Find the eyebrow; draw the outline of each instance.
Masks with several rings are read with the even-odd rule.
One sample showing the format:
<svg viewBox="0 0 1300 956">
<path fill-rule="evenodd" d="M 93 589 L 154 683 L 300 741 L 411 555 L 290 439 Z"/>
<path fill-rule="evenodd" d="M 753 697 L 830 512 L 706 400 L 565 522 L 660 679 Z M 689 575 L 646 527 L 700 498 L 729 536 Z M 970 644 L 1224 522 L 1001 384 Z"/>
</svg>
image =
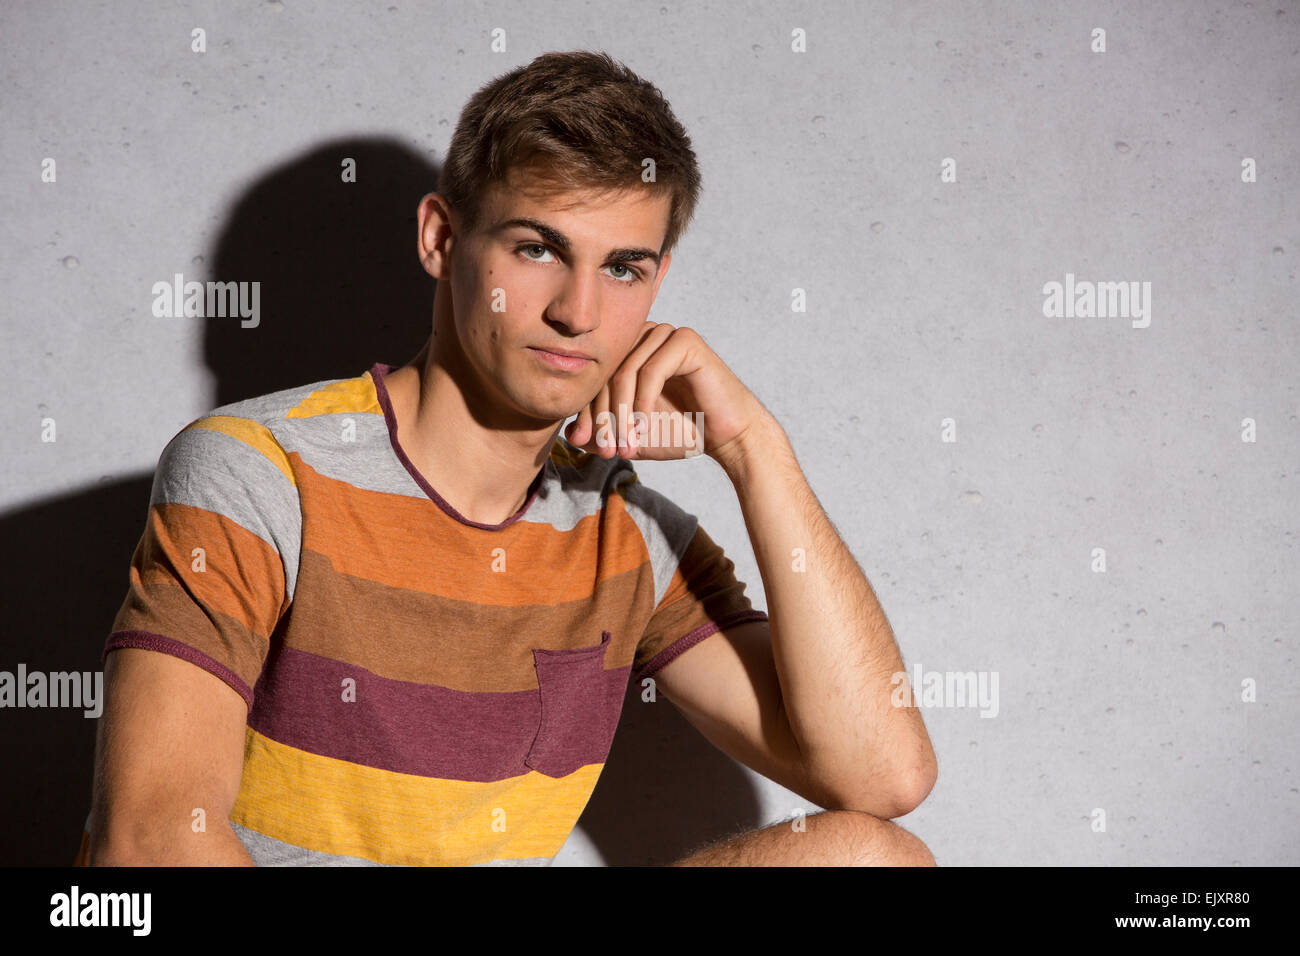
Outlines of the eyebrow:
<svg viewBox="0 0 1300 956">
<path fill-rule="evenodd" d="M 522 227 L 534 230 L 548 242 L 560 250 L 567 253 L 572 246 L 565 235 L 542 221 L 526 217 L 509 219 L 498 223 L 487 230 L 494 235 L 514 227 Z M 651 249 L 639 247 L 613 249 L 606 258 L 606 263 L 625 263 L 649 260 L 653 261 L 657 270 L 660 264 L 660 255 Z"/>
</svg>

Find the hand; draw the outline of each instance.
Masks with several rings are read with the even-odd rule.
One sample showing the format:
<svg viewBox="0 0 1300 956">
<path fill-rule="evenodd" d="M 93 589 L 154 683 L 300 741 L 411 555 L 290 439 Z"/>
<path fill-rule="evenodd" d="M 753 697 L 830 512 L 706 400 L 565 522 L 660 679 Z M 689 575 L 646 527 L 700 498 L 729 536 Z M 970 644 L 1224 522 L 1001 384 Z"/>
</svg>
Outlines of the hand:
<svg viewBox="0 0 1300 956">
<path fill-rule="evenodd" d="M 566 440 L 578 447 L 606 458 L 616 455 L 644 460 L 670 460 L 691 457 L 703 452 L 722 462 L 723 457 L 734 452 L 754 424 L 771 415 L 693 329 L 648 321 L 636 344 L 592 401 L 566 430 Z"/>
</svg>

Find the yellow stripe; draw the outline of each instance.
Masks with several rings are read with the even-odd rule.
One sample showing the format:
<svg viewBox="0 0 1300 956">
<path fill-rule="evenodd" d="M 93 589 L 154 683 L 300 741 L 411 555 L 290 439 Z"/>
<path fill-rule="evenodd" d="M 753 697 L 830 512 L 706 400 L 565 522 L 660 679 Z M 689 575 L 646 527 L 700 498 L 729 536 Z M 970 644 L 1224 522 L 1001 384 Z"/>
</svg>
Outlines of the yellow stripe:
<svg viewBox="0 0 1300 956">
<path fill-rule="evenodd" d="M 225 434 L 242 441 L 260 453 L 283 472 L 292 484 L 297 487 L 296 481 L 288 460 L 283 450 L 266 427 L 251 419 L 229 416 L 207 416 L 190 424 L 187 428 L 199 428 Z"/>
<path fill-rule="evenodd" d="M 312 850 L 399 865 L 468 865 L 498 859 L 551 857 L 562 848 L 592 793 L 604 764 L 591 764 L 559 780 L 534 772 L 495 782 L 458 781 L 392 772 L 309 753 L 267 738 L 247 727 L 242 782 L 230 820 L 283 841 Z"/>
<path fill-rule="evenodd" d="M 372 380 L 368 371 L 359 377 L 334 383 L 312 393 L 287 413 L 286 418 L 303 418 L 326 414 L 349 413 L 366 413 L 383 414 Z"/>
</svg>

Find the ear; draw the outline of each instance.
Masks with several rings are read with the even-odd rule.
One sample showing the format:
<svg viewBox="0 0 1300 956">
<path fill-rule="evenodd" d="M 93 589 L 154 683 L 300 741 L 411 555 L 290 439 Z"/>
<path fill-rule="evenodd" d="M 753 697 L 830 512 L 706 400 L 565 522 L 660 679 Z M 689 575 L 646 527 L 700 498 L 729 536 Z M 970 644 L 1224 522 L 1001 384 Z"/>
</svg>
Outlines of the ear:
<svg viewBox="0 0 1300 956">
<path fill-rule="evenodd" d="M 652 302 L 657 297 L 660 286 L 668 271 L 672 258 L 673 253 L 669 252 L 661 260 L 657 274 L 655 278 L 652 297 Z"/>
<path fill-rule="evenodd" d="M 433 277 L 440 280 L 449 277 L 449 259 L 454 239 L 454 223 L 453 212 L 448 202 L 441 194 L 434 192 L 422 197 L 417 207 L 417 254 L 422 268 Z"/>
</svg>

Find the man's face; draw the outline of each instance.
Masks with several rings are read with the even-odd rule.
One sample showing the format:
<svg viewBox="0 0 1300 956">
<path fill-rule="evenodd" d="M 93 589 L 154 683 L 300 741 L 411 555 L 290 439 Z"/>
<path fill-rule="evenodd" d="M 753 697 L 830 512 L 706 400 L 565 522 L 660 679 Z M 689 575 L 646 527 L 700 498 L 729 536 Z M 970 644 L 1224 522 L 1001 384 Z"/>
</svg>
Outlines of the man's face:
<svg viewBox="0 0 1300 956">
<path fill-rule="evenodd" d="M 671 256 L 655 261 L 666 234 L 670 199 L 640 189 L 614 194 L 566 193 L 547 198 L 526 192 L 516 183 L 514 188 L 495 187 L 485 201 L 478 227 L 472 234 L 454 236 L 450 278 L 455 326 L 461 348 L 486 393 L 483 397 L 491 406 L 500 403 L 542 425 L 556 424 L 580 411 L 595 397 L 639 339 Z M 583 353 L 585 360 L 556 359 L 547 349 Z"/>
</svg>

